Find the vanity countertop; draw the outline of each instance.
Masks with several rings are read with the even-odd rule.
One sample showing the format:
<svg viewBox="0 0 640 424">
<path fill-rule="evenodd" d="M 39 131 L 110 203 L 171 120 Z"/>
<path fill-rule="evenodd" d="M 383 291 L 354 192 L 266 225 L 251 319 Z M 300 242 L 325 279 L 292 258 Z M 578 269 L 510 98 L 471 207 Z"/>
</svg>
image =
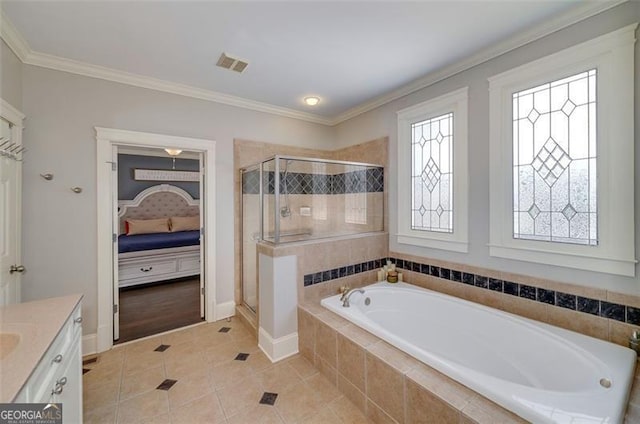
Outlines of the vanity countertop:
<svg viewBox="0 0 640 424">
<path fill-rule="evenodd" d="M 82 295 L 70 295 L 46 299 L 0 307 L 0 403 L 9 403 L 15 398 L 29 378 L 75 308 L 82 299 Z"/>
</svg>

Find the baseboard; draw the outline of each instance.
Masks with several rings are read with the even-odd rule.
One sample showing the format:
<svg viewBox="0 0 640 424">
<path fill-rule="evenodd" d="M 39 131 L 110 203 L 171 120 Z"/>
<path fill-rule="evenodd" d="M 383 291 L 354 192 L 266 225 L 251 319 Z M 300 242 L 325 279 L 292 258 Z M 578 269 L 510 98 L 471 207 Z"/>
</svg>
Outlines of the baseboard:
<svg viewBox="0 0 640 424">
<path fill-rule="evenodd" d="M 235 315 L 235 311 L 236 305 L 234 301 L 230 301 L 216 305 L 214 321 L 217 321 L 222 319 L 231 317 Z"/>
<path fill-rule="evenodd" d="M 298 353 L 298 334 L 294 333 L 275 339 L 274 339 L 261 327 L 259 328 L 258 343 L 259 347 L 272 362 L 276 362 Z"/>
<path fill-rule="evenodd" d="M 82 337 L 82 356 L 94 354 L 98 352 L 97 345 L 97 334 L 92 334 L 86 335 Z"/>
</svg>

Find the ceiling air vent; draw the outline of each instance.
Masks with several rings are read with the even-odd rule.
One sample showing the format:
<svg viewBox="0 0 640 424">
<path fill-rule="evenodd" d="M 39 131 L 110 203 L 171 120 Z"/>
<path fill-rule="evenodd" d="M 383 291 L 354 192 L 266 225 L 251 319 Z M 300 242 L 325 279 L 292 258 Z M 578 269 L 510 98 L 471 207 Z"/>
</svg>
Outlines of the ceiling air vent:
<svg viewBox="0 0 640 424">
<path fill-rule="evenodd" d="M 248 63 L 244 61 L 228 56 L 224 53 L 222 53 L 216 65 L 223 68 L 228 69 L 235 71 L 239 73 L 243 72 L 248 65 Z"/>
</svg>

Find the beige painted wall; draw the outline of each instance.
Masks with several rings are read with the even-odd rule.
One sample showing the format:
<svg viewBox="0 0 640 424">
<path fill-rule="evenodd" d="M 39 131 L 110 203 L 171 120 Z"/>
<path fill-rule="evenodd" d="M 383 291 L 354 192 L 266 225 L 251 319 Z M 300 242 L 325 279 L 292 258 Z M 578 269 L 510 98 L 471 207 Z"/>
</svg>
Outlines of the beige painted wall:
<svg viewBox="0 0 640 424">
<path fill-rule="evenodd" d="M 386 174 L 389 187 L 389 238 L 391 251 L 417 256 L 449 261 L 537 277 L 551 278 L 565 282 L 633 294 L 640 295 L 640 266 L 636 266 L 636 277 L 632 278 L 490 257 L 488 248 L 489 236 L 489 95 L 487 78 L 520 65 L 633 23 L 640 21 L 640 2 L 628 2 L 601 14 L 562 30 L 470 69 L 342 123 L 336 127 L 337 144 L 347 146 L 357 142 L 383 136 L 389 136 L 389 168 Z M 397 111 L 465 86 L 469 86 L 469 206 L 469 254 L 464 254 L 398 244 L 395 237 L 397 230 L 397 195 Z M 640 43 L 636 42 L 635 121 L 640 123 Z M 636 173 L 636 257 L 640 257 L 640 174 Z M 640 132 L 636 128 L 635 143 L 636 163 L 640 163 Z"/>
<path fill-rule="evenodd" d="M 216 300 L 218 304 L 234 300 L 234 236 L 233 137 L 259 139 L 289 145 L 316 147 L 325 146 L 332 141 L 333 129 L 316 124 L 238 108 L 25 65 L 23 76 L 23 104 L 27 119 L 24 142 L 29 152 L 24 165 L 24 218 L 23 251 L 24 263 L 28 270 L 23 279 L 23 297 L 25 301 L 72 293 L 84 293 L 85 334 L 95 333 L 97 317 L 96 296 L 96 146 L 94 126 L 106 127 L 216 140 L 216 225 L 217 285 Z M 38 176 L 45 172 L 52 172 L 56 177 L 50 183 Z M 72 193 L 69 187 L 80 186 L 85 190 L 79 195 Z"/>
<path fill-rule="evenodd" d="M 22 110 L 22 64 L 18 58 L 2 39 L 0 41 L 0 97 L 11 104 L 15 108 Z"/>
</svg>

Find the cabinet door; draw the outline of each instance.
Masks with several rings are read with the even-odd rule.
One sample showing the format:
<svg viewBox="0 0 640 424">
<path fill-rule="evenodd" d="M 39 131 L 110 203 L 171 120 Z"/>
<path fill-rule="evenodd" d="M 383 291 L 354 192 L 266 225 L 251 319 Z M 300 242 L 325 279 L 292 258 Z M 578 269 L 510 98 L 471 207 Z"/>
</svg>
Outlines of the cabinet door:
<svg viewBox="0 0 640 424">
<path fill-rule="evenodd" d="M 80 338 L 75 338 L 72 349 L 66 359 L 62 373 L 59 374 L 53 382 L 55 392 L 51 401 L 52 403 L 63 403 L 63 423 L 82 423 L 82 373 L 80 343 Z M 64 382 L 64 384 L 59 383 Z"/>
</svg>

